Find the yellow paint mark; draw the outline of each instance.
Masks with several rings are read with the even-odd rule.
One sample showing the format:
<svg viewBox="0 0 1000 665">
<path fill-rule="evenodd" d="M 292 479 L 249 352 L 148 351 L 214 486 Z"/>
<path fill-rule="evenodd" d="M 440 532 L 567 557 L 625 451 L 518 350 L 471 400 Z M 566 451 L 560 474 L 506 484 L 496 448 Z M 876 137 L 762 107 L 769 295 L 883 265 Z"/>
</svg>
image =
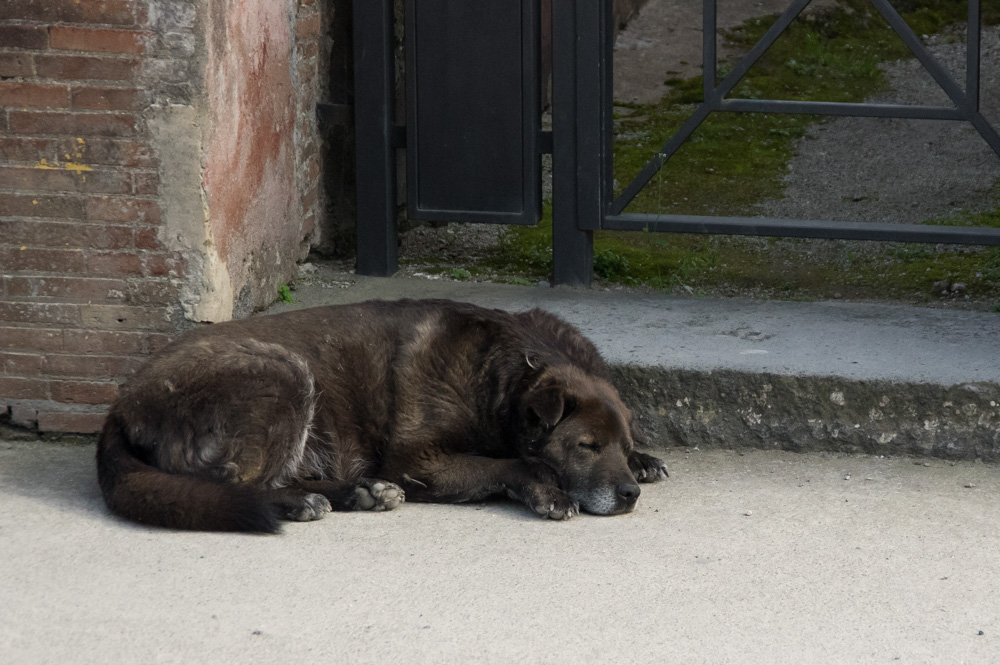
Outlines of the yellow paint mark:
<svg viewBox="0 0 1000 665">
<path fill-rule="evenodd" d="M 90 166 L 84 164 L 73 162 L 68 162 L 61 164 L 58 161 L 50 165 L 44 157 L 33 167 L 37 169 L 52 170 L 62 168 L 71 171 L 75 171 L 78 175 L 85 171 L 89 172 L 93 170 Z"/>
<path fill-rule="evenodd" d="M 24 251 L 28 248 L 25 246 L 21 246 L 20 249 L 20 251 Z"/>
<path fill-rule="evenodd" d="M 86 165 L 72 162 L 68 162 L 63 165 L 66 170 L 70 170 L 75 171 L 79 174 L 84 171 L 92 171 L 93 169 Z"/>
<path fill-rule="evenodd" d="M 84 144 L 84 140 L 81 138 L 79 137 L 76 139 L 78 144 L 82 145 Z"/>
<path fill-rule="evenodd" d="M 67 153 L 65 153 L 64 156 L 67 161 L 71 160 L 71 156 Z"/>
<path fill-rule="evenodd" d="M 32 200 L 32 204 L 35 205 L 39 204 L 38 203 L 38 201 L 36 200 Z"/>
</svg>

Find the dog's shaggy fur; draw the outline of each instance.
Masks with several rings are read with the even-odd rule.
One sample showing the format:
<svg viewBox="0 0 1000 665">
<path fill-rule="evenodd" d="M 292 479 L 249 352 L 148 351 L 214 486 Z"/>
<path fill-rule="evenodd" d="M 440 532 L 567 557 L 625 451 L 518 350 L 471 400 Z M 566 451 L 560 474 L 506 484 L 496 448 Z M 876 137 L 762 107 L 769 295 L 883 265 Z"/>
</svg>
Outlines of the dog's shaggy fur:
<svg viewBox="0 0 1000 665">
<path fill-rule="evenodd" d="M 209 326 L 188 333 L 156 354 L 124 387 L 105 424 L 97 450 L 98 478 L 110 510 L 138 522 L 175 528 L 274 532 L 282 519 L 313 520 L 332 510 L 392 510 L 405 500 L 461 503 L 504 492 L 546 518 L 567 519 L 582 510 L 603 515 L 631 511 L 640 493 L 638 483 L 667 477 L 663 461 L 633 450 L 641 435 L 633 418 L 608 380 L 606 367 L 594 346 L 569 324 L 539 309 L 516 314 L 448 301 L 369 302 L 310 309 Z"/>
</svg>

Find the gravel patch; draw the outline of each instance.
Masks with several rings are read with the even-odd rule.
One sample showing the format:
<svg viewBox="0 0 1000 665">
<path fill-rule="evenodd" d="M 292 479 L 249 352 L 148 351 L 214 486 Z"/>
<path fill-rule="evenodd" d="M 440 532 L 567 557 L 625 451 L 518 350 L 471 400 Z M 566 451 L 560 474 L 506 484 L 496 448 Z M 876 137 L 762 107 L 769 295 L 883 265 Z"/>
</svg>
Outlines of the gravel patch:
<svg viewBox="0 0 1000 665">
<path fill-rule="evenodd" d="M 806 136 L 798 141 L 784 180 L 784 197 L 762 203 L 757 213 L 773 217 L 914 224 L 964 211 L 976 212 L 997 207 L 1000 178 L 1000 158 L 968 122 L 861 118 L 838 118 L 809 127 Z M 922 104 L 951 106 L 950 100 L 915 58 L 887 64 L 884 68 L 891 90 L 867 100 L 874 103 Z M 981 109 L 997 128 L 1000 106 L 1000 28 L 984 28 L 982 39 Z M 927 40 L 931 52 L 952 76 L 965 84 L 965 42 L 945 44 L 946 36 L 939 35 Z"/>
</svg>

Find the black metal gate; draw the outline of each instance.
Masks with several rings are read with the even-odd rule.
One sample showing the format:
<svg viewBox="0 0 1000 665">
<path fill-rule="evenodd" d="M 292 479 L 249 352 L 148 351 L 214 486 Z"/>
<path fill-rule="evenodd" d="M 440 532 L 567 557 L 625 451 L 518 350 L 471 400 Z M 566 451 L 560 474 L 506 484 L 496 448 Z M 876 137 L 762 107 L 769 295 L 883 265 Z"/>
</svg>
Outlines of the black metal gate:
<svg viewBox="0 0 1000 665">
<path fill-rule="evenodd" d="M 407 208 L 410 219 L 534 224 L 540 216 L 540 153 L 553 152 L 553 258 L 555 283 L 587 284 L 592 277 L 592 232 L 598 229 L 990 245 L 1000 245 L 1000 229 L 758 218 L 625 213 L 625 208 L 699 125 L 713 112 L 762 112 L 969 121 L 1000 157 L 1000 135 L 979 112 L 980 0 L 969 0 L 966 80 L 964 90 L 932 56 L 888 0 L 870 0 L 952 101 L 952 107 L 734 99 L 727 97 L 739 81 L 812 0 L 795 0 L 723 81 L 717 83 L 716 0 L 704 0 L 704 102 L 616 199 L 613 195 L 612 114 L 613 0 L 552 0 L 552 133 L 540 130 L 539 0 L 494 0 L 478 4 L 463 0 L 405 0 L 406 126 L 394 121 L 393 0 L 354 0 L 358 212 L 358 272 L 385 276 L 396 270 L 395 149 L 406 148 Z"/>
</svg>

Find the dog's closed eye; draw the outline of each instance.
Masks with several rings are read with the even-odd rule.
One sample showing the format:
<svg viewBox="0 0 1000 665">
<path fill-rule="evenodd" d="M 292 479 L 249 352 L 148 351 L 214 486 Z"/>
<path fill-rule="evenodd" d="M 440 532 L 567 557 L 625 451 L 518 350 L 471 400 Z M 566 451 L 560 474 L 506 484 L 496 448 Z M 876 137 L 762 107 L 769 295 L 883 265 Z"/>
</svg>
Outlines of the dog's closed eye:
<svg viewBox="0 0 1000 665">
<path fill-rule="evenodd" d="M 595 442 L 585 441 L 580 441 L 578 444 L 579 447 L 598 453 L 600 452 L 601 448 L 600 444 Z"/>
</svg>

